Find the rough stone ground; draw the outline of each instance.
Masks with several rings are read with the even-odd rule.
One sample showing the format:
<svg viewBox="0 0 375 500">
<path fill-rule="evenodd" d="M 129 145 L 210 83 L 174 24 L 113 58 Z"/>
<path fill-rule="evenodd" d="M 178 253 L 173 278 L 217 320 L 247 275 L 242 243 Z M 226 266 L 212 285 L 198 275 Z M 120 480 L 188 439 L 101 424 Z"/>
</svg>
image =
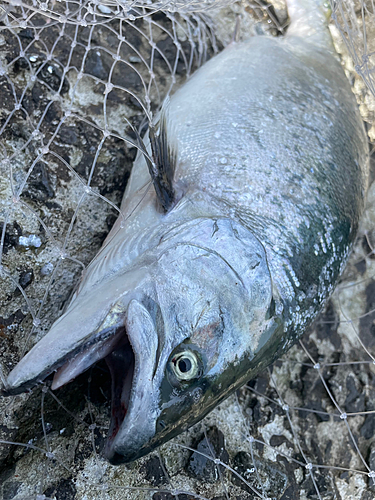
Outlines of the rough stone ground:
<svg viewBox="0 0 375 500">
<path fill-rule="evenodd" d="M 337 292 L 314 326 L 288 354 L 209 415 L 203 422 L 151 455 L 129 466 L 111 467 L 100 456 L 109 420 L 109 377 L 103 363 L 54 394 L 47 388 L 37 388 L 30 394 L 0 400 L 0 496 L 3 500 L 46 499 L 118 499 L 191 500 L 199 497 L 212 500 L 265 498 L 280 499 L 371 500 L 375 492 L 367 473 L 375 468 L 375 367 L 360 342 L 374 355 L 374 299 L 375 187 L 369 191 L 368 203 L 357 245 Z M 109 7 L 102 6 L 100 25 L 47 22 L 45 17 L 36 15 L 22 28 L 0 29 L 0 214 L 2 228 L 2 273 L 0 279 L 0 331 L 1 367 L 5 374 L 15 365 L 25 350 L 37 341 L 64 309 L 84 266 L 94 257 L 114 221 L 136 150 L 124 137 L 135 140 L 128 122 L 139 127 L 145 115 L 143 108 L 154 111 L 174 81 L 177 85 L 203 61 L 231 39 L 238 9 L 242 14 L 241 33 L 277 35 L 286 18 L 282 6 L 275 3 L 268 16 L 249 4 L 228 8 L 214 16 L 215 34 L 200 20 L 156 13 L 146 19 L 110 20 Z M 375 106 L 361 79 L 357 76 L 334 27 L 331 28 L 371 133 Z M 6 11 L 10 22 L 18 11 L 12 7 Z M 191 40 L 197 44 L 190 64 Z M 102 135 L 106 125 L 110 135 Z M 279 24 L 271 22 L 276 14 Z M 118 39 L 125 34 L 126 42 Z"/>
</svg>

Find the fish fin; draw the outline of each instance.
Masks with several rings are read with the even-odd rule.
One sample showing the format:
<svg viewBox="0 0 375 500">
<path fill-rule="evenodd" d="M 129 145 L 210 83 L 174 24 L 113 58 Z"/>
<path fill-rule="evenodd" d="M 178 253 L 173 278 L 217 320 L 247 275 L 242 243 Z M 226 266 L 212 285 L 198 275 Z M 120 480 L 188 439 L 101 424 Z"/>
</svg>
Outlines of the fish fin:
<svg viewBox="0 0 375 500">
<path fill-rule="evenodd" d="M 167 116 L 169 108 L 169 98 L 167 98 L 164 103 L 160 114 L 160 118 L 156 126 L 151 124 L 149 134 L 152 152 L 153 163 L 148 159 L 147 163 L 159 203 L 165 212 L 168 212 L 171 208 L 175 199 L 175 192 L 173 184 L 173 179 L 176 166 L 176 151 L 172 149 L 168 141 L 167 128 Z"/>
<path fill-rule="evenodd" d="M 323 0 L 287 0 L 288 15 L 290 20 L 290 25 L 287 32 L 287 37 L 296 36 L 306 39 L 317 45 L 334 50 L 331 37 L 328 28 L 328 24 L 331 14 L 331 10 L 328 3 Z"/>
</svg>

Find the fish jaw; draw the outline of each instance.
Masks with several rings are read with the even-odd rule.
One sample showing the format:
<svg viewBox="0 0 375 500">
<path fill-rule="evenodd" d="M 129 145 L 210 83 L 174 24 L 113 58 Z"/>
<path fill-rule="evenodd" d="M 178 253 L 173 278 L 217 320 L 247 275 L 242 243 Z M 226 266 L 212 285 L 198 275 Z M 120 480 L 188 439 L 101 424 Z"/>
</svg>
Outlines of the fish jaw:
<svg viewBox="0 0 375 500">
<path fill-rule="evenodd" d="M 118 328 L 124 328 L 124 319 L 128 304 L 132 297 L 130 292 L 136 293 L 138 287 L 148 288 L 145 284 L 148 275 L 142 267 L 138 269 L 117 275 L 113 280 L 104 282 L 86 293 L 76 296 L 69 306 L 67 310 L 52 326 L 48 333 L 25 355 L 8 375 L 5 386 L 2 391 L 2 395 L 12 395 L 24 392 L 43 382 L 48 376 L 61 369 L 64 373 L 58 383 L 55 378 L 54 388 L 60 387 L 74 378 L 85 369 L 76 368 L 79 362 L 88 368 L 96 361 L 105 355 L 106 343 L 111 342 L 118 332 Z M 102 351 L 103 356 L 97 355 L 95 360 L 95 351 Z M 82 359 L 85 355 L 91 356 L 92 362 L 86 357 L 86 362 Z M 69 375 L 69 363 L 73 373 Z"/>
</svg>

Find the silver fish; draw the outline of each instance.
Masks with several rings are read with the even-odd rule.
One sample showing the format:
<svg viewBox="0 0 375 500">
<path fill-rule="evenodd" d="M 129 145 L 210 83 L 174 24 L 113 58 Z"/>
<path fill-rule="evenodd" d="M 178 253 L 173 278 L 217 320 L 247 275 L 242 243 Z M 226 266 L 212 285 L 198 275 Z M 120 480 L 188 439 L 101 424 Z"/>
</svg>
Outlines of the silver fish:
<svg viewBox="0 0 375 500">
<path fill-rule="evenodd" d="M 3 394 L 16 394 L 31 388 L 55 371 L 52 388 L 61 387 L 104 357 L 112 374 L 112 421 L 104 454 L 112 464 L 134 461 L 202 419 L 210 410 L 287 350 L 312 322 L 329 297 L 349 255 L 363 207 L 368 175 L 368 145 L 355 99 L 332 47 L 323 10 L 312 0 L 288 0 L 291 24 L 285 38 L 255 37 L 240 43 L 234 42 L 199 69 L 189 81 L 174 94 L 142 142 L 147 153 L 138 155 L 123 199 L 120 216 L 97 256 L 88 266 L 66 312 L 9 374 Z"/>
</svg>

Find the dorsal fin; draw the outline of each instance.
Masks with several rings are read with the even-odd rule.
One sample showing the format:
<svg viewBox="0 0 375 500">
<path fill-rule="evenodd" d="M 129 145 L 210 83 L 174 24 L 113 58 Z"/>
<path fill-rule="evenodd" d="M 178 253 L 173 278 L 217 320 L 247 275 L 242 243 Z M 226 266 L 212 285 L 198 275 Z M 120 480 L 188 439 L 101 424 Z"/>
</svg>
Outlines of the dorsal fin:
<svg viewBox="0 0 375 500">
<path fill-rule="evenodd" d="M 175 191 L 173 185 L 173 179 L 175 170 L 176 156 L 176 152 L 172 150 L 168 142 L 167 129 L 167 117 L 169 106 L 169 98 L 167 98 L 163 105 L 160 114 L 160 119 L 156 125 L 151 124 L 149 131 L 149 135 L 151 146 L 153 163 L 146 157 L 147 164 L 154 186 L 158 201 L 164 211 L 168 212 L 172 206 L 175 198 Z"/>
</svg>

